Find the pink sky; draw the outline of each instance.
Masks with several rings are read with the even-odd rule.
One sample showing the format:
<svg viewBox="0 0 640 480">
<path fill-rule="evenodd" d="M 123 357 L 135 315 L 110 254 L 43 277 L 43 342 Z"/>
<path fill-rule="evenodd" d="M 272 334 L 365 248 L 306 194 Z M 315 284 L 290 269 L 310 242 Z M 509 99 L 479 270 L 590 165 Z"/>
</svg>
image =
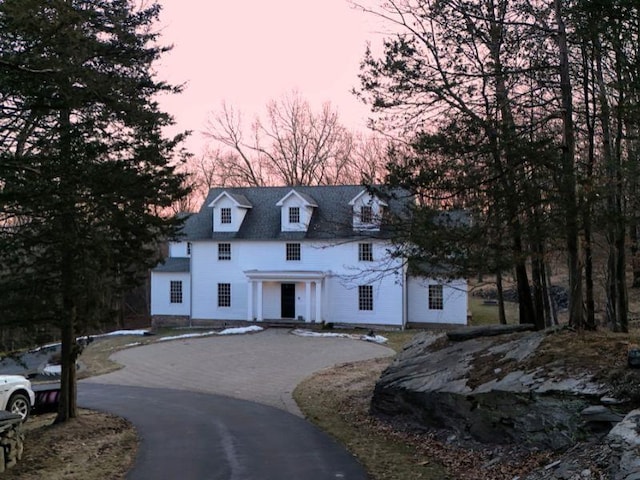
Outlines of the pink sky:
<svg viewBox="0 0 640 480">
<path fill-rule="evenodd" d="M 164 109 L 175 116 L 179 130 L 194 130 L 186 146 L 196 155 L 201 154 L 205 143 L 201 132 L 210 113 L 219 110 L 223 101 L 239 109 L 247 122 L 260 113 L 269 100 L 280 98 L 295 89 L 316 108 L 324 101 L 330 101 L 338 110 L 343 123 L 350 128 L 364 130 L 368 111 L 349 91 L 358 84 L 357 73 L 368 40 L 379 41 L 374 18 L 351 7 L 346 0 L 191 0 L 158 0 L 164 7 L 161 15 L 163 42 L 174 44 L 174 50 L 165 55 L 158 66 L 160 77 L 174 83 L 187 83 L 184 94 L 161 100 Z"/>
</svg>

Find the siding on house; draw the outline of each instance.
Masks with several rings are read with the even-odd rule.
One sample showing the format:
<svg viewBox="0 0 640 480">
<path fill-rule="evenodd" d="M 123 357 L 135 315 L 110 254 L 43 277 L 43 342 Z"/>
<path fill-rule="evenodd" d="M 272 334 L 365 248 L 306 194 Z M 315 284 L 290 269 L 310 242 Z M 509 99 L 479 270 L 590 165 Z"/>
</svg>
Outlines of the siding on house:
<svg viewBox="0 0 640 480">
<path fill-rule="evenodd" d="M 401 305 L 402 288 L 394 275 L 381 275 L 381 269 L 389 269 L 390 261 L 386 253 L 387 243 L 379 241 L 373 244 L 373 262 L 358 262 L 358 242 L 339 243 L 324 241 L 301 241 L 301 261 L 285 261 L 285 242 L 273 241 L 241 241 L 231 242 L 231 260 L 218 260 L 217 242 L 199 241 L 192 243 L 193 319 L 248 320 L 249 286 L 245 271 L 313 271 L 326 272 L 321 289 L 321 319 L 315 318 L 316 302 L 315 288 L 311 288 L 310 307 L 307 311 L 305 281 L 284 281 L 296 284 L 295 303 L 296 318 L 311 311 L 311 321 L 341 322 L 359 324 L 377 323 L 395 325 L 402 325 Z M 280 281 L 264 281 L 263 286 L 263 315 L 265 319 L 280 319 Z M 358 311 L 358 286 L 362 284 L 372 284 L 374 288 L 374 311 Z M 231 283 L 232 307 L 217 307 L 217 283 Z M 257 292 L 253 291 L 253 299 L 257 302 Z M 396 260 L 398 269 L 401 264 Z"/>
<path fill-rule="evenodd" d="M 190 284 L 189 273 L 181 272 L 152 272 L 151 316 L 152 315 L 186 316 L 190 315 Z M 170 289 L 171 281 L 178 281 L 182 282 L 182 303 L 171 303 Z"/>
<path fill-rule="evenodd" d="M 153 270 L 151 276 L 151 308 L 153 316 L 181 316 L 200 321 L 245 321 L 295 318 L 310 322 L 328 322 L 358 325 L 384 325 L 402 327 L 406 322 L 466 324 L 467 314 L 467 286 L 464 280 L 442 284 L 442 309 L 429 308 L 428 286 L 438 281 L 424 278 L 405 278 L 403 260 L 390 255 L 392 233 L 382 219 L 385 211 L 401 213 L 406 201 L 393 198 L 379 199 L 360 186 L 217 188 L 211 190 L 200 211 L 187 219 L 182 238 L 169 243 L 169 258 Z M 182 303 L 171 302 L 171 281 L 182 281 Z M 286 244 L 300 244 L 300 260 L 287 260 Z M 363 224 L 360 219 L 363 206 L 371 209 L 372 221 Z M 230 305 L 219 306 L 219 292 L 227 293 L 230 288 Z M 231 223 L 221 223 L 221 208 L 231 209 Z M 290 222 L 290 207 L 299 208 L 299 222 Z M 225 244 L 224 259 L 219 259 L 219 244 Z M 294 284 L 293 296 L 288 295 L 289 289 L 285 284 Z M 227 252 L 230 244 L 230 260 Z"/>
<path fill-rule="evenodd" d="M 408 289 L 407 293 L 408 301 L 408 321 L 414 323 L 439 323 L 467 325 L 467 282 L 462 279 L 450 281 L 442 281 L 420 277 L 410 277 L 408 280 Z M 429 309 L 429 285 L 436 285 L 440 283 L 443 287 L 443 310 Z"/>
</svg>

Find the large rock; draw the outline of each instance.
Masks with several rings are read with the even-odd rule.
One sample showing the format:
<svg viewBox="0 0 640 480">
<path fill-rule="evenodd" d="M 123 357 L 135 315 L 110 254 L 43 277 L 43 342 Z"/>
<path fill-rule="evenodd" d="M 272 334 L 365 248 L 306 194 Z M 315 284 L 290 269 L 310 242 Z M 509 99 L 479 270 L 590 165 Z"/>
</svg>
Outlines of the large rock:
<svg viewBox="0 0 640 480">
<path fill-rule="evenodd" d="M 513 334 L 506 338 L 480 338 L 454 343 L 439 349 L 433 346 L 445 342 L 446 338 L 426 333 L 417 335 L 414 339 L 383 373 L 376 385 L 371 406 L 372 414 L 390 417 L 417 427 L 443 427 L 457 431 L 462 437 L 469 436 L 476 440 L 493 443 L 518 443 L 542 448 L 563 449 L 580 440 L 601 436 L 621 417 L 611 410 L 608 387 L 594 381 L 590 375 L 569 376 L 560 368 L 550 370 L 539 368 L 531 370 L 520 368 L 524 361 L 535 353 L 545 334 L 540 332 L 525 334 Z"/>
</svg>

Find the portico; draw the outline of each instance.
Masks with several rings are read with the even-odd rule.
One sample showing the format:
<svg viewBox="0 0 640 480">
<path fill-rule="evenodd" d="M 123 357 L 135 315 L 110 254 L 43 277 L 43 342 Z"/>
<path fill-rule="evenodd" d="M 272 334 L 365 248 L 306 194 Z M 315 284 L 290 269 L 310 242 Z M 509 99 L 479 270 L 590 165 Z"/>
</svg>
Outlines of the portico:
<svg viewBox="0 0 640 480">
<path fill-rule="evenodd" d="M 321 271 L 303 271 L 275 270 L 269 271 L 249 270 L 244 272 L 248 280 L 247 319 L 251 321 L 261 321 L 265 319 L 280 319 L 303 318 L 305 322 L 322 322 L 323 281 L 328 273 Z"/>
</svg>

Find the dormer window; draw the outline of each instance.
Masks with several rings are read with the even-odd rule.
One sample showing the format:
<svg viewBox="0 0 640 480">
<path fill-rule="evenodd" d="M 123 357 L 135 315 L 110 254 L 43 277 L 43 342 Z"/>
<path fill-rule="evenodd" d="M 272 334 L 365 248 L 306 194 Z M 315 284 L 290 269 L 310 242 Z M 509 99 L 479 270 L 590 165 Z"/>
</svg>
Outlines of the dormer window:
<svg viewBox="0 0 640 480">
<path fill-rule="evenodd" d="M 212 221 L 213 232 L 238 232 L 242 225 L 248 211 L 252 208 L 251 204 L 243 194 L 234 192 L 222 191 L 207 206 L 212 209 Z"/>
<path fill-rule="evenodd" d="M 361 206 L 360 215 L 360 219 L 361 223 L 365 224 L 369 224 L 373 223 L 373 211 L 371 206 L 369 205 L 363 205 Z"/>
<path fill-rule="evenodd" d="M 298 191 L 291 189 L 288 193 L 277 202 L 275 206 L 280 207 L 281 217 L 281 232 L 304 232 L 308 229 L 314 210 L 317 206 L 315 200 L 308 195 Z"/>
<path fill-rule="evenodd" d="M 289 223 L 294 224 L 296 224 L 300 222 L 300 208 L 298 207 L 290 207 L 289 210 Z"/>
<path fill-rule="evenodd" d="M 231 208 L 221 208 L 220 210 L 221 214 L 221 218 L 220 220 L 222 224 L 231 224 L 232 222 L 231 212 Z"/>
<path fill-rule="evenodd" d="M 382 214 L 387 204 L 379 198 L 371 194 L 366 190 L 363 190 L 348 203 L 353 209 L 353 228 L 357 231 L 380 231 Z"/>
</svg>

